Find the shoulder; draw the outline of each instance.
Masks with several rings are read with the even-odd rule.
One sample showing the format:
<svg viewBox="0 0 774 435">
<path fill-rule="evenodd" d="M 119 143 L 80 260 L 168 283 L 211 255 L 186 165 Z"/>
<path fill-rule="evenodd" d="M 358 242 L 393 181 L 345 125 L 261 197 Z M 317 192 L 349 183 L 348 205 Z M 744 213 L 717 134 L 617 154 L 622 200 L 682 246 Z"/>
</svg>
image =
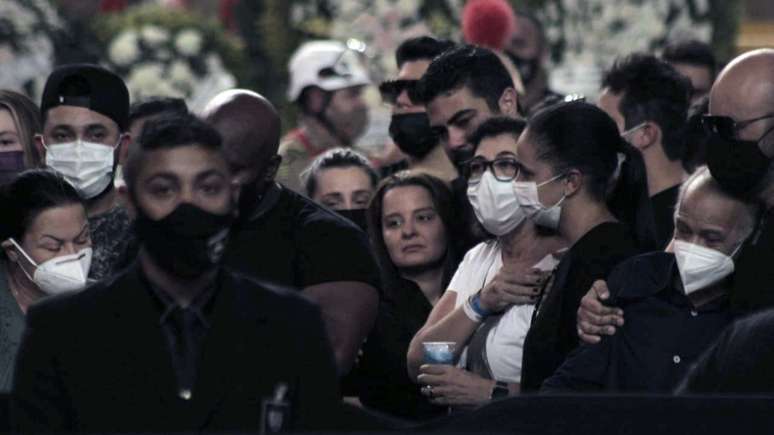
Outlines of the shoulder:
<svg viewBox="0 0 774 435">
<path fill-rule="evenodd" d="M 635 256 L 624 260 L 613 269 L 608 279 L 608 285 L 613 295 L 619 299 L 633 299 L 649 297 L 669 286 L 675 264 L 674 255 L 664 252 L 652 252 Z"/>
<path fill-rule="evenodd" d="M 581 260 L 596 261 L 599 257 L 610 258 L 628 257 L 637 253 L 637 245 L 630 231 L 624 224 L 617 222 L 606 222 L 593 228 L 584 235 L 569 251 L 575 253 L 575 258 Z"/>
<path fill-rule="evenodd" d="M 496 256 L 501 254 L 499 244 L 496 239 L 495 239 L 482 242 L 476 245 L 467 252 L 464 257 L 462 263 L 470 265 L 479 264 L 488 260 L 496 259 Z"/>
<path fill-rule="evenodd" d="M 295 157 L 300 157 L 307 158 L 307 151 L 303 143 L 299 139 L 295 130 L 285 135 L 280 142 L 278 153 L 283 156 L 283 164 L 285 159 L 291 159 Z"/>
</svg>

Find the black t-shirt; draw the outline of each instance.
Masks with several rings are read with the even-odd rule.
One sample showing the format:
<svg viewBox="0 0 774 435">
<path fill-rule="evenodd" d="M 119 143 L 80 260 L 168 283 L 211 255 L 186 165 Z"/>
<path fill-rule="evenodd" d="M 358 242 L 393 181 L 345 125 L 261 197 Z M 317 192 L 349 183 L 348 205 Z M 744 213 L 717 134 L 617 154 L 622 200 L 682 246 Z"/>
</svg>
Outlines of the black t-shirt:
<svg viewBox="0 0 774 435">
<path fill-rule="evenodd" d="M 674 230 L 674 214 L 681 185 L 678 185 L 662 191 L 651 197 L 651 203 L 655 224 L 657 241 L 660 247 L 666 247 L 669 242 L 672 238 Z"/>
<path fill-rule="evenodd" d="M 408 419 L 424 419 L 442 415 L 447 408 L 432 405 L 420 392 L 420 386 L 410 380 L 406 368 L 406 356 L 410 342 L 419 329 L 424 325 L 432 309 L 431 305 L 420 289 L 413 281 L 399 279 L 395 288 L 385 290 L 385 297 L 381 303 L 376 323 L 363 348 L 363 353 L 358 367 L 359 383 L 359 396 L 362 404 L 388 414 Z"/>
<path fill-rule="evenodd" d="M 380 285 L 378 268 L 371 252 L 366 234 L 351 222 L 307 198 L 277 184 L 265 197 L 263 201 L 273 201 L 268 209 L 253 215 L 234 227 L 234 234 L 229 242 L 224 262 L 226 266 L 238 272 L 282 285 L 300 289 L 317 284 L 340 281 L 352 281 L 366 283 L 379 290 Z"/>
<path fill-rule="evenodd" d="M 576 324 L 576 313 L 582 299 L 595 280 L 606 278 L 616 265 L 637 253 L 636 243 L 625 225 L 617 222 L 607 222 L 598 225 L 590 230 L 573 245 L 563 256 L 538 305 L 524 343 L 521 386 L 522 391 L 537 391 L 545 379 L 552 375 L 578 343 Z"/>
<path fill-rule="evenodd" d="M 766 218 L 760 229 L 760 234 L 757 234 L 743 246 L 739 257 L 735 264 L 734 286 L 731 296 L 731 308 L 733 313 L 738 316 L 774 307 L 774 255 L 774 217 L 770 214 Z"/>
</svg>

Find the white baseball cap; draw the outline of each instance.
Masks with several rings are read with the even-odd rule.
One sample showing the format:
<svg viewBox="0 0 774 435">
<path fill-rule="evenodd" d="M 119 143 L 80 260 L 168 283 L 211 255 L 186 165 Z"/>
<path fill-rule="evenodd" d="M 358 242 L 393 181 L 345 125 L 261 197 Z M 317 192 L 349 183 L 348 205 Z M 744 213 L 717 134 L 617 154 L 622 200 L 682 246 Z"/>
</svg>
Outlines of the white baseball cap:
<svg viewBox="0 0 774 435">
<path fill-rule="evenodd" d="M 304 43 L 296 50 L 289 61 L 290 83 L 287 95 L 290 101 L 296 101 L 307 86 L 316 86 L 327 91 L 333 91 L 356 86 L 367 85 L 371 83 L 366 69 L 358 56 L 358 51 L 362 51 L 363 47 L 362 42 L 351 40 L 346 45 L 342 42 L 331 40 L 318 40 Z"/>
</svg>

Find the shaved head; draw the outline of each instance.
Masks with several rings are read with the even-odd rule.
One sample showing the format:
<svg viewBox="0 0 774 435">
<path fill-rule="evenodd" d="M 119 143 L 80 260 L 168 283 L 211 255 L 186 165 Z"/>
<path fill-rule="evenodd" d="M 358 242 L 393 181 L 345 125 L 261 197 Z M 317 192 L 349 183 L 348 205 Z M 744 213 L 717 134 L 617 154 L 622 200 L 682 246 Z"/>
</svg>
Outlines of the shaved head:
<svg viewBox="0 0 774 435">
<path fill-rule="evenodd" d="M 710 93 L 710 111 L 711 115 L 730 116 L 736 120 L 749 119 L 774 111 L 774 49 L 759 49 L 742 54 L 730 62 L 719 75 Z"/>
<path fill-rule="evenodd" d="M 223 136 L 223 148 L 226 159 L 234 172 L 249 171 L 252 178 L 262 175 L 267 165 L 276 154 L 279 146 L 281 121 L 276 109 L 268 100 L 259 94 L 248 90 L 240 89 L 235 89 L 222 92 L 214 97 L 207 105 L 201 116 L 216 129 Z"/>
<path fill-rule="evenodd" d="M 208 104 L 200 115 L 221 134 L 223 141 L 223 154 L 237 182 L 241 185 L 239 204 L 240 212 L 247 216 L 256 208 L 269 188 L 273 184 L 281 159 L 277 154 L 280 138 L 281 121 L 276 109 L 266 98 L 252 91 L 241 89 L 233 89 L 218 94 Z"/>
</svg>

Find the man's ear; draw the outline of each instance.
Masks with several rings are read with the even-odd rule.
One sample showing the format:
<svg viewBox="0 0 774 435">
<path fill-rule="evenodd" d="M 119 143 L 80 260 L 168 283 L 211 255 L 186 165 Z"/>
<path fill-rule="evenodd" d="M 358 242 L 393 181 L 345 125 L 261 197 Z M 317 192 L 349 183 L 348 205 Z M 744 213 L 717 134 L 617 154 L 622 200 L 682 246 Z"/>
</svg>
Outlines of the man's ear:
<svg viewBox="0 0 774 435">
<path fill-rule="evenodd" d="M 44 145 L 44 140 L 42 134 L 34 134 L 34 145 L 36 148 L 41 159 L 43 166 L 45 166 L 46 158 L 46 149 Z"/>
<path fill-rule="evenodd" d="M 275 178 L 282 161 L 282 157 L 277 154 L 272 156 L 266 166 L 264 177 L 264 181 L 267 183 L 273 182 Z"/>
<path fill-rule="evenodd" d="M 127 133 L 122 133 L 117 146 L 117 157 L 119 164 L 122 164 L 126 161 L 131 143 L 132 141 L 132 137 L 130 133 L 126 132 Z"/>
<path fill-rule="evenodd" d="M 4 240 L 0 245 L 4 251 L 8 259 L 12 262 L 18 262 L 19 258 L 19 255 L 14 246 L 9 240 Z"/>
<path fill-rule="evenodd" d="M 498 102 L 501 114 L 513 118 L 519 118 L 518 101 L 518 95 L 515 89 L 511 87 L 507 87 L 502 93 Z"/>
<path fill-rule="evenodd" d="M 628 141 L 633 147 L 642 152 L 659 142 L 661 135 L 661 131 L 657 124 L 648 121 L 642 126 L 628 135 Z"/>
</svg>

